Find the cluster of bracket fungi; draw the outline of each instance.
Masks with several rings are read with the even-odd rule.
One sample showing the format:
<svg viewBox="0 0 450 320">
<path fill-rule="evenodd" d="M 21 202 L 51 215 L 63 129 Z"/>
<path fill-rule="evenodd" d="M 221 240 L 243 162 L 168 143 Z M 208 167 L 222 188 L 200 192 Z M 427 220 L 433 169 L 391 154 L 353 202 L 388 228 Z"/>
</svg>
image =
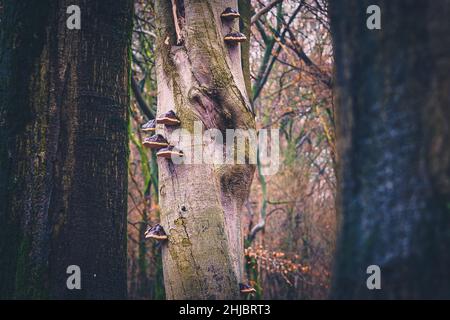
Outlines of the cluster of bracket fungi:
<svg viewBox="0 0 450 320">
<path fill-rule="evenodd" d="M 157 150 L 156 156 L 164 158 L 170 159 L 174 156 L 183 157 L 183 152 L 169 143 L 163 135 L 156 133 L 156 125 L 161 124 L 167 126 L 178 126 L 181 122 L 172 109 L 164 114 L 154 119 L 150 120 L 141 127 L 142 131 L 154 133 L 151 137 L 146 138 L 143 142 L 143 145 L 151 149 Z M 160 224 L 156 224 L 156 225 L 148 227 L 145 233 L 145 239 L 153 239 L 159 241 L 166 241 L 168 236 Z M 234 45 L 247 40 L 246 36 L 239 32 L 233 32 L 233 31 L 224 36 L 224 40 L 227 44 Z M 221 13 L 221 18 L 227 22 L 231 22 L 241 17 L 240 16 L 239 12 L 235 9 L 228 7 Z M 239 289 L 242 294 L 252 294 L 256 292 L 254 288 L 247 284 L 239 283 Z"/>
<path fill-rule="evenodd" d="M 170 159 L 174 156 L 183 157 L 183 152 L 174 146 L 169 144 L 165 137 L 160 134 L 155 134 L 143 140 L 143 145 L 146 147 L 157 150 L 156 155 L 163 158 Z M 178 126 L 181 122 L 178 118 L 172 109 L 161 116 L 151 120 L 146 123 L 141 127 L 143 131 L 150 132 L 156 132 L 156 124 L 162 124 L 168 126 Z"/>
<path fill-rule="evenodd" d="M 171 110 L 154 119 L 150 120 L 141 126 L 141 130 L 145 132 L 154 133 L 153 135 L 144 139 L 143 144 L 146 147 L 156 150 L 157 157 L 170 159 L 174 156 L 183 157 L 183 152 L 169 143 L 163 135 L 156 133 L 156 125 L 160 124 L 171 127 L 180 125 L 181 122 L 174 111 Z M 145 239 L 153 239 L 159 241 L 163 241 L 169 239 L 163 228 L 160 224 L 156 224 L 156 225 L 148 227 L 145 233 Z"/>
<path fill-rule="evenodd" d="M 225 35 L 224 40 L 227 44 L 234 45 L 238 44 L 238 43 L 246 41 L 247 39 L 245 35 L 239 32 L 235 32 L 231 31 L 231 32 Z M 227 22 L 231 22 L 235 19 L 239 19 L 241 17 L 240 16 L 239 12 L 235 9 L 228 7 L 222 12 L 221 17 L 222 19 Z"/>
</svg>

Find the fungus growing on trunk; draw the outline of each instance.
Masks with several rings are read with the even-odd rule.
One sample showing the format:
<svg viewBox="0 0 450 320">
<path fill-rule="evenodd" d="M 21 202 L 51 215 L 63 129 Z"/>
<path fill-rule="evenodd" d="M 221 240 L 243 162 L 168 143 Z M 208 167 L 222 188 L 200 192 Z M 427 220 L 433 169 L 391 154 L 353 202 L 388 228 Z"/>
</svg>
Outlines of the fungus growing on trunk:
<svg viewBox="0 0 450 320">
<path fill-rule="evenodd" d="M 249 294 L 254 293 L 257 291 L 254 288 L 246 284 L 240 283 L 239 284 L 240 292 L 245 294 Z"/>
<path fill-rule="evenodd" d="M 144 140 L 143 145 L 152 149 L 160 149 L 169 146 L 169 144 L 165 138 L 160 134 L 156 134 L 152 136 L 147 138 Z"/>
<path fill-rule="evenodd" d="M 229 44 L 235 44 L 246 41 L 247 39 L 245 35 L 239 32 L 229 32 L 224 38 L 225 42 Z"/>
<path fill-rule="evenodd" d="M 228 7 L 222 12 L 221 17 L 223 19 L 229 21 L 231 21 L 235 19 L 240 17 L 240 15 L 237 11 L 237 10 L 230 7 Z"/>
<path fill-rule="evenodd" d="M 166 240 L 168 239 L 168 237 L 163 228 L 160 224 L 156 224 L 155 226 L 149 226 L 144 235 L 145 235 L 145 239 L 151 238 L 159 241 Z"/>
<path fill-rule="evenodd" d="M 169 146 L 167 147 L 162 149 L 157 152 L 157 156 L 160 157 L 166 158 L 170 158 L 173 156 L 183 157 L 184 155 L 183 151 L 182 151 L 177 148 L 173 146 Z"/>
<path fill-rule="evenodd" d="M 173 110 L 170 110 L 159 117 L 155 119 L 157 124 L 162 124 L 172 126 L 180 124 L 181 122 L 178 118 Z"/>
<path fill-rule="evenodd" d="M 141 126 L 141 130 L 147 132 L 152 132 L 156 131 L 156 123 L 155 119 L 151 119 L 143 125 Z"/>
</svg>

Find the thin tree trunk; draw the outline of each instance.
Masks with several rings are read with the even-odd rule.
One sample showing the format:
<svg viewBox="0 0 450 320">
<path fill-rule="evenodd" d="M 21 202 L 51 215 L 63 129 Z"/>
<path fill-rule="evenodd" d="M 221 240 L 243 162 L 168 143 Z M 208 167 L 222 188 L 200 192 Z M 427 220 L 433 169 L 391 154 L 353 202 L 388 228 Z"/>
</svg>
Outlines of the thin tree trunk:
<svg viewBox="0 0 450 320">
<path fill-rule="evenodd" d="M 55 0 L 23 1 L 4 0 L 2 4 L 0 50 L 0 298 L 126 298 L 126 217 L 127 195 L 127 156 L 128 152 L 127 123 L 129 64 L 128 58 L 131 34 L 132 0 L 90 1 L 86 0 L 74 1 Z M 69 30 L 66 26 L 66 8 L 75 3 L 81 8 L 81 30 Z M 78 265 L 81 269 L 81 290 L 68 290 L 66 285 L 68 265 Z"/>
<path fill-rule="evenodd" d="M 248 194 L 254 170 L 253 165 L 225 165 L 191 164 L 175 165 L 166 159 L 159 159 L 160 172 L 159 187 L 162 224 L 169 236 L 169 242 L 163 245 L 163 262 L 166 291 L 168 299 L 231 299 L 240 297 L 238 283 L 244 281 L 243 262 L 243 241 L 240 218 L 241 207 Z M 179 16 L 182 23 L 183 46 L 176 46 L 175 31 L 170 0 L 156 0 L 157 26 L 157 69 L 158 91 L 158 115 L 174 108 L 180 118 L 182 128 L 193 133 L 194 121 L 202 121 L 205 129 L 216 128 L 225 133 L 225 129 L 254 129 L 254 118 L 249 110 L 250 106 L 241 65 L 240 45 L 230 47 L 225 45 L 223 38 L 230 30 L 237 31 L 239 27 L 238 20 L 231 24 L 223 22 L 219 16 L 226 7 L 237 8 L 237 1 L 177 1 L 178 7 L 184 6 L 184 13 Z M 171 130 L 158 128 L 159 132 L 169 137 Z"/>
<path fill-rule="evenodd" d="M 251 3 L 251 0 L 238 0 L 238 6 L 241 17 L 239 24 L 242 33 L 249 39 L 251 35 L 251 24 L 250 22 L 253 10 Z M 241 61 L 243 73 L 245 84 L 249 99 L 251 100 L 252 94 L 251 80 L 250 65 L 250 41 L 246 41 L 241 44 Z"/>
<path fill-rule="evenodd" d="M 374 1 L 330 1 L 330 13 L 336 65 L 337 123 L 339 175 L 340 185 L 338 207 L 342 219 L 340 241 L 338 246 L 333 296 L 339 298 L 450 298 L 450 150 L 449 146 L 450 136 L 450 59 L 450 26 L 448 19 L 450 12 L 450 1 L 416 1 L 412 0 L 376 1 L 381 9 L 382 30 L 367 30 L 366 25 L 366 9 Z M 368 290 L 366 269 L 370 265 L 378 265 L 381 269 L 381 290 Z"/>
</svg>

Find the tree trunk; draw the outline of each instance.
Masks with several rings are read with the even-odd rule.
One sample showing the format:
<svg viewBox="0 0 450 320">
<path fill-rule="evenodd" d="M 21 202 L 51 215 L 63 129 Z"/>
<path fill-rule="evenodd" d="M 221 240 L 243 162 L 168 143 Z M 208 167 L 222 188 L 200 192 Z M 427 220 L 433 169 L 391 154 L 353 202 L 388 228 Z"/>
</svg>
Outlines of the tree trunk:
<svg viewBox="0 0 450 320">
<path fill-rule="evenodd" d="M 450 12 L 450 1 L 422 1 L 418 0 L 376 1 L 381 9 L 382 30 L 367 30 L 366 25 L 366 9 L 374 1 L 330 1 L 330 13 L 335 55 L 338 130 L 339 192 L 338 210 L 341 214 L 341 232 L 338 247 L 333 293 L 335 298 L 450 298 L 450 149 L 448 143 L 450 139 L 450 59 L 450 26 L 448 19 Z M 366 269 L 370 265 L 378 265 L 381 269 L 381 290 L 368 290 Z"/>
<path fill-rule="evenodd" d="M 174 164 L 165 159 L 159 159 L 159 184 L 161 215 L 161 223 L 169 236 L 169 242 L 163 245 L 163 262 L 166 292 L 169 299 L 235 299 L 239 297 L 238 283 L 244 281 L 243 262 L 243 240 L 240 218 L 241 207 L 248 194 L 254 170 L 254 165 Z M 221 20 L 220 15 L 226 7 L 237 8 L 237 1 L 201 1 L 197 0 L 177 1 L 181 31 L 185 42 L 177 47 L 171 3 L 165 0 L 157 0 L 155 9 L 157 17 L 157 69 L 158 91 L 158 115 L 171 109 L 175 110 L 181 119 L 181 127 L 193 133 L 194 121 L 201 121 L 205 129 L 217 128 L 225 135 L 225 129 L 255 129 L 254 118 L 250 111 L 250 106 L 241 65 L 240 45 L 228 47 L 222 39 L 226 33 L 240 29 L 238 21 L 228 23 Z M 171 129 L 160 127 L 157 131 L 167 137 L 175 146 L 178 142 L 171 134 Z"/>
<path fill-rule="evenodd" d="M 238 0 L 238 7 L 241 18 L 239 22 L 239 26 L 241 31 L 249 40 L 241 44 L 241 61 L 243 74 L 247 93 L 250 100 L 252 102 L 251 98 L 252 96 L 251 78 L 250 65 L 250 47 L 251 25 L 251 17 L 254 10 L 253 9 L 251 4 L 251 0 Z"/>
<path fill-rule="evenodd" d="M 131 38 L 132 0 L 96 1 L 66 1 L 62 0 L 20 1 L 4 0 L 2 5 L 0 49 L 0 298 L 126 298 L 126 217 L 127 195 L 127 156 L 128 152 L 127 121 L 129 70 L 128 52 Z M 66 26 L 67 8 L 75 3 L 81 8 L 81 30 L 69 30 Z M 69 265 L 78 265 L 81 270 L 81 290 L 67 290 L 66 281 L 70 274 L 65 274 Z"/>
</svg>

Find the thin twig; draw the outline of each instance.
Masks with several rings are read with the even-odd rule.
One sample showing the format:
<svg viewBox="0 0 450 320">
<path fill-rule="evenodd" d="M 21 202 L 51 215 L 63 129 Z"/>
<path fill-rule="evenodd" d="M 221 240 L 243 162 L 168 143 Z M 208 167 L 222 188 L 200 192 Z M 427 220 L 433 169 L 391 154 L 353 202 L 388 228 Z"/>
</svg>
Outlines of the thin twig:
<svg viewBox="0 0 450 320">
<path fill-rule="evenodd" d="M 284 0 L 274 0 L 262 9 L 256 13 L 255 14 L 251 19 L 251 24 L 253 24 L 260 19 L 261 16 L 269 11 L 275 6 L 279 3 L 280 3 Z"/>
</svg>

